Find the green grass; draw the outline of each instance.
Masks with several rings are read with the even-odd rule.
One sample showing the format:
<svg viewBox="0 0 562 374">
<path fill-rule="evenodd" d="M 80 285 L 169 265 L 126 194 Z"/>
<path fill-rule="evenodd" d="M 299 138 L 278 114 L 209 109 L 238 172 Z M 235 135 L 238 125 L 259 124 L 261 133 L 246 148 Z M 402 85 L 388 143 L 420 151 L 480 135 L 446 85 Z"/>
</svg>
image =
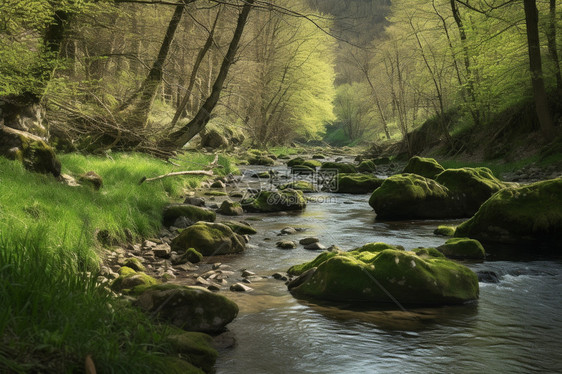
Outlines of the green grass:
<svg viewBox="0 0 562 374">
<path fill-rule="evenodd" d="M 178 199 L 186 188 L 195 187 L 203 177 L 190 176 L 172 177 L 138 185 L 142 177 L 153 177 L 173 171 L 200 169 L 212 161 L 214 156 L 189 153 L 176 160 L 178 167 L 144 155 L 132 154 L 114 154 L 109 158 L 72 154 L 60 156 L 64 172 L 76 175 L 92 170 L 102 176 L 105 186 L 98 192 L 89 187 L 71 187 L 57 181 L 53 177 L 28 172 L 18 162 L 0 159 L 0 372 L 71 372 L 82 371 L 86 355 L 91 354 L 99 372 L 166 372 L 167 345 L 162 342 L 168 328 L 151 324 L 147 317 L 111 295 L 110 291 L 96 284 L 100 245 L 95 238 L 98 230 L 108 230 L 110 236 L 119 241 L 125 241 L 127 230 L 136 240 L 155 235 L 160 228 L 162 209 L 171 200 Z M 219 158 L 219 164 L 225 166 L 217 172 L 222 174 L 235 171 L 227 159 Z"/>
</svg>

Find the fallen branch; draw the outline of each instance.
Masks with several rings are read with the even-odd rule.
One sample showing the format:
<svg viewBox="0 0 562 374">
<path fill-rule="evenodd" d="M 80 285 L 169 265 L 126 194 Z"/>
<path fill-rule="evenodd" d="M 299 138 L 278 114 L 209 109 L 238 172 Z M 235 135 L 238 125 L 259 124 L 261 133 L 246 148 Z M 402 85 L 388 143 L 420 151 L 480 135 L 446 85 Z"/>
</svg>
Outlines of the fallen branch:
<svg viewBox="0 0 562 374">
<path fill-rule="evenodd" d="M 155 177 L 151 178 L 144 177 L 140 180 L 139 185 L 145 182 L 148 182 L 165 178 L 174 176 L 185 175 L 199 175 L 212 176 L 215 174 L 211 171 L 200 170 L 197 170 L 193 171 L 187 171 L 173 172 Z"/>
</svg>

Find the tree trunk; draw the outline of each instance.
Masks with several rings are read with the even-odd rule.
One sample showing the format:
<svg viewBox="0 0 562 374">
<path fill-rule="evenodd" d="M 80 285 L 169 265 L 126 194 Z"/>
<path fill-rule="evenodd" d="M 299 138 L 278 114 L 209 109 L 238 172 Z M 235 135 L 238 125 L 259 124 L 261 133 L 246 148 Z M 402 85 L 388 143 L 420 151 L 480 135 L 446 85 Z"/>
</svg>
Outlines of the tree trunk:
<svg viewBox="0 0 562 374">
<path fill-rule="evenodd" d="M 127 118 L 127 123 L 130 128 L 143 128 L 147 125 L 148 116 L 162 80 L 163 72 L 163 67 L 170 49 L 171 44 L 183 13 L 185 5 L 183 4 L 177 6 L 171 19 L 158 55 L 151 68 L 147 76 L 143 82 L 140 89 L 122 106 L 121 111 Z"/>
<path fill-rule="evenodd" d="M 560 65 L 557 47 L 556 15 L 556 0 L 550 0 L 550 7 L 548 28 L 546 33 L 550 58 L 551 58 L 555 68 L 555 72 L 557 85 L 557 90 L 559 97 L 562 97 L 562 77 L 560 69 Z"/>
<path fill-rule="evenodd" d="M 178 121 L 182 115 L 184 113 L 190 99 L 199 68 L 205 56 L 209 50 L 213 43 L 214 33 L 221 13 L 220 9 L 219 9 L 207 39 L 202 49 L 198 53 L 191 74 L 188 86 L 185 94 L 179 105 L 171 122 L 169 127 L 171 131 L 176 125 Z"/>
<path fill-rule="evenodd" d="M 531 78 L 537 114 L 543 136 L 547 139 L 551 139 L 554 134 L 554 126 L 548 105 L 548 100 L 544 84 L 540 48 L 538 25 L 538 13 L 536 5 L 536 0 L 524 0 L 525 17 L 527 29 L 528 51 L 529 55 Z"/>
<path fill-rule="evenodd" d="M 254 0 L 247 0 L 244 5 L 238 18 L 237 25 L 235 30 L 227 52 L 224 58 L 220 69 L 212 88 L 212 92 L 191 121 L 186 125 L 177 131 L 170 134 L 167 138 L 159 144 L 165 148 L 181 148 L 198 133 L 203 130 L 210 119 L 211 113 L 217 104 L 225 81 L 227 77 L 230 66 L 233 64 L 240 40 L 250 12 L 253 6 Z"/>
</svg>

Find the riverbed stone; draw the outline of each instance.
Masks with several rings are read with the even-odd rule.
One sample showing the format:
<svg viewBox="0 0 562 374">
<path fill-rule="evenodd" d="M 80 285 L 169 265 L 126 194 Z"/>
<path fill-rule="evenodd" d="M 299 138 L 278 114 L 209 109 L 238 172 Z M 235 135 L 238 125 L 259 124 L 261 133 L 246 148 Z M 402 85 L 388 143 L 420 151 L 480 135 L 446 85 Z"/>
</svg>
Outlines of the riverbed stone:
<svg viewBox="0 0 562 374">
<path fill-rule="evenodd" d="M 253 288 L 250 287 L 240 282 L 233 284 L 230 286 L 230 290 L 236 292 L 248 292 L 253 291 Z"/>
<path fill-rule="evenodd" d="M 351 174 L 339 173 L 337 177 L 337 188 L 334 192 L 356 194 L 361 194 L 372 193 L 376 189 L 381 186 L 384 180 L 371 175 L 357 173 Z"/>
<path fill-rule="evenodd" d="M 272 166 L 276 163 L 275 162 L 271 157 L 261 155 L 257 155 L 249 158 L 248 161 L 250 165 L 255 165 Z"/>
<path fill-rule="evenodd" d="M 203 255 L 195 249 L 193 248 L 188 248 L 183 254 L 179 255 L 176 256 L 172 258 L 172 264 L 176 265 L 180 264 L 191 263 L 193 264 L 201 262 L 203 259 Z"/>
<path fill-rule="evenodd" d="M 283 241 L 278 241 L 276 244 L 277 247 L 283 249 L 292 249 L 296 248 L 296 244 L 294 241 L 288 240 L 281 240 Z"/>
<path fill-rule="evenodd" d="M 365 161 L 361 161 L 359 165 L 357 166 L 357 170 L 360 172 L 365 172 L 370 173 L 375 172 L 377 168 L 373 161 L 369 160 L 363 160 Z"/>
<path fill-rule="evenodd" d="M 219 213 L 223 215 L 232 216 L 238 216 L 243 214 L 243 209 L 240 203 L 239 202 L 235 202 L 228 200 L 224 200 L 217 211 Z"/>
<path fill-rule="evenodd" d="M 146 271 L 146 269 L 139 258 L 133 257 L 126 259 L 123 265 L 125 267 L 127 267 L 134 270 L 134 271 L 138 271 L 142 272 Z"/>
<path fill-rule="evenodd" d="M 138 289 L 159 284 L 160 282 L 154 278 L 148 275 L 143 272 L 137 272 L 130 268 L 126 267 L 122 267 L 119 272 L 119 277 L 112 282 L 111 286 L 112 290 L 116 291 L 120 291 L 124 293 L 135 293 Z"/>
<path fill-rule="evenodd" d="M 388 293 L 401 304 L 415 304 L 430 305 L 457 304 L 477 299 L 479 294 L 478 281 L 476 274 L 466 267 L 451 260 L 433 257 L 421 257 L 412 252 L 397 249 L 370 250 L 344 252 L 324 252 L 311 262 L 289 269 L 290 274 L 303 276 L 304 280 L 298 278 L 288 285 L 292 294 L 298 297 L 335 301 L 381 303 L 394 303 Z"/>
<path fill-rule="evenodd" d="M 336 170 L 340 173 L 357 173 L 357 170 L 358 171 L 356 166 L 350 163 L 336 162 L 324 162 L 321 167 L 320 170 Z"/>
<path fill-rule="evenodd" d="M 456 218 L 462 216 L 456 205 L 452 203 L 449 194 L 449 190 L 435 181 L 416 174 L 399 174 L 390 177 L 383 182 L 381 186 L 374 191 L 370 198 L 369 203 L 377 215 L 377 218 L 393 220 L 406 219 L 423 219 Z"/>
<path fill-rule="evenodd" d="M 436 248 L 448 258 L 459 259 L 481 260 L 485 259 L 485 251 L 481 243 L 475 239 L 463 238 L 452 238 L 448 240 L 447 239 L 446 243 Z"/>
<path fill-rule="evenodd" d="M 205 205 L 205 201 L 203 198 L 199 197 L 192 196 L 188 196 L 184 201 L 184 204 L 188 204 L 193 205 L 199 207 L 204 207 Z"/>
<path fill-rule="evenodd" d="M 245 248 L 245 242 L 242 236 L 233 232 L 229 226 L 220 223 L 198 222 L 184 230 L 172 241 L 171 245 L 172 249 L 179 252 L 187 250 L 192 247 L 204 256 L 223 255 L 243 252 Z"/>
<path fill-rule="evenodd" d="M 305 193 L 309 193 L 316 192 L 316 190 L 314 186 L 311 182 L 305 181 L 292 181 L 294 182 L 287 183 L 279 186 L 279 190 L 292 189 L 301 191 Z"/>
<path fill-rule="evenodd" d="M 221 223 L 228 226 L 236 233 L 242 235 L 253 235 L 257 233 L 257 230 L 247 223 L 246 222 L 232 221 L 225 221 L 221 222 Z"/>
<path fill-rule="evenodd" d="M 252 198 L 246 199 L 241 202 L 244 209 L 249 212 L 265 212 L 298 211 L 306 209 L 306 200 L 302 192 L 291 189 L 286 189 L 282 191 L 262 191 Z"/>
<path fill-rule="evenodd" d="M 299 241 L 299 244 L 303 245 L 307 245 L 319 242 L 319 238 L 313 237 L 306 237 L 308 238 L 304 238 Z"/>
<path fill-rule="evenodd" d="M 311 250 L 325 250 L 326 248 L 325 246 L 318 242 L 313 242 L 315 243 L 311 243 L 304 246 L 304 249 Z"/>
<path fill-rule="evenodd" d="M 173 225 L 177 218 L 181 217 L 185 217 L 194 223 L 198 221 L 214 222 L 216 219 L 216 213 L 210 210 L 188 204 L 170 204 L 164 209 L 163 216 L 163 225 L 168 226 Z"/>
<path fill-rule="evenodd" d="M 144 311 L 159 319 L 188 331 L 196 331 L 208 333 L 214 333 L 222 331 L 226 325 L 232 321 L 238 314 L 238 306 L 232 301 L 223 296 L 211 292 L 204 288 L 198 287 L 189 287 L 171 284 L 164 284 L 146 288 L 138 297 L 136 304 Z"/>
<path fill-rule="evenodd" d="M 415 174 L 431 179 L 435 179 L 436 176 L 445 170 L 435 159 L 431 158 L 426 158 L 415 156 L 410 159 L 405 167 L 402 172 L 404 174 L 409 174 L 407 173 Z"/>
<path fill-rule="evenodd" d="M 291 167 L 299 165 L 304 165 L 302 164 L 306 161 L 301 157 L 297 157 L 290 160 L 286 163 L 288 167 Z"/>
<path fill-rule="evenodd" d="M 434 231 L 433 233 L 436 235 L 443 236 L 453 236 L 455 232 L 456 228 L 457 227 L 444 225 L 439 225 Z"/>
<path fill-rule="evenodd" d="M 164 243 L 156 246 L 152 249 L 154 256 L 161 258 L 169 258 L 171 254 L 171 249 L 169 244 Z"/>
<path fill-rule="evenodd" d="M 460 225 L 455 232 L 455 237 L 468 237 L 484 242 L 514 244 L 520 245 L 532 243 L 539 244 L 546 250 L 560 249 L 562 240 L 562 188 L 562 178 L 551 179 L 520 187 L 511 187 L 501 190 L 485 202 L 474 216 Z"/>
<path fill-rule="evenodd" d="M 207 373 L 213 372 L 214 365 L 218 356 L 218 352 L 213 345 L 213 338 L 207 334 L 199 332 L 183 332 L 171 335 L 165 338 L 166 342 L 170 344 L 172 349 L 176 353 L 181 354 L 184 359 L 193 365 L 202 369 Z"/>
</svg>

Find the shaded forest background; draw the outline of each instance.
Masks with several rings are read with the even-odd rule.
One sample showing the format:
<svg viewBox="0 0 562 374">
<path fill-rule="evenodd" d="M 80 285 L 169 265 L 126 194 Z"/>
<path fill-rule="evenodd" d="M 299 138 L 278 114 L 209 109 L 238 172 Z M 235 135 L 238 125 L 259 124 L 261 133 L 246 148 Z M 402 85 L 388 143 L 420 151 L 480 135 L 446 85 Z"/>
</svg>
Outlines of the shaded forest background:
<svg viewBox="0 0 562 374">
<path fill-rule="evenodd" d="M 559 59 L 560 5 L 554 0 L 430 0 L 358 0 L 192 1 L 93 1 L 8 0 L 0 3 L 0 104 L 3 124 L 48 137 L 60 148 L 99 152 L 111 149 L 143 150 L 163 157 L 187 144 L 196 134 L 214 134 L 234 145 L 245 143 L 260 148 L 300 141 L 323 141 L 336 145 L 400 142 L 403 152 L 418 153 L 415 139 L 407 134 L 429 122 L 433 128 L 426 142 L 437 140 L 454 152 L 463 149 L 462 134 L 500 122 L 511 126 L 516 119 L 551 138 L 558 120 L 556 108 L 562 87 Z"/>
</svg>

